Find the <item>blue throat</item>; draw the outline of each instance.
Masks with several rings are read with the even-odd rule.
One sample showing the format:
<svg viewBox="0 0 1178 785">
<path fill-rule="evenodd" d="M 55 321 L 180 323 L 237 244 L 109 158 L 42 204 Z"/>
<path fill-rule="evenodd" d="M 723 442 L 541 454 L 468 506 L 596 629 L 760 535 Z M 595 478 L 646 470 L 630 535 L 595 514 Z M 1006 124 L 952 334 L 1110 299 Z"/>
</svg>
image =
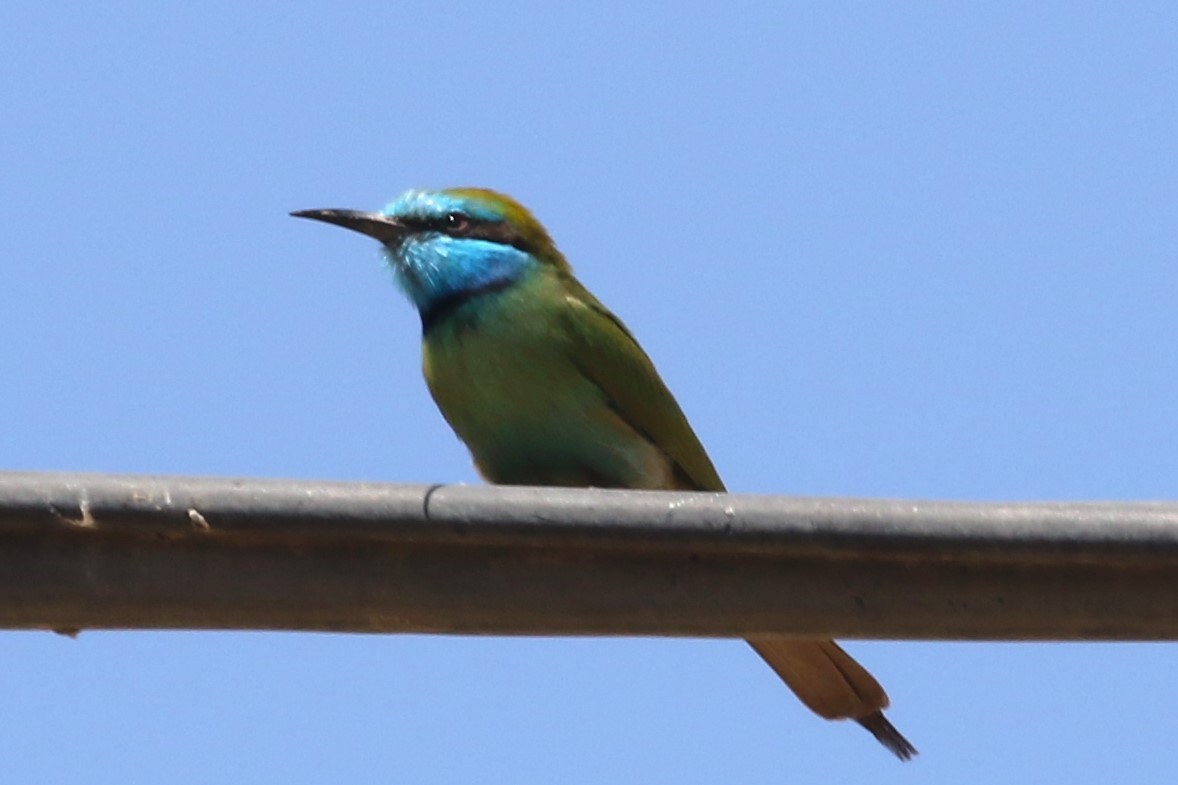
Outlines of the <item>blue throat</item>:
<svg viewBox="0 0 1178 785">
<path fill-rule="evenodd" d="M 534 257 L 519 249 L 482 239 L 458 238 L 432 232 L 408 237 L 399 247 L 384 249 L 398 284 L 418 310 L 422 321 L 423 332 L 427 332 L 462 305 L 478 296 L 505 289 L 540 264 Z"/>
</svg>

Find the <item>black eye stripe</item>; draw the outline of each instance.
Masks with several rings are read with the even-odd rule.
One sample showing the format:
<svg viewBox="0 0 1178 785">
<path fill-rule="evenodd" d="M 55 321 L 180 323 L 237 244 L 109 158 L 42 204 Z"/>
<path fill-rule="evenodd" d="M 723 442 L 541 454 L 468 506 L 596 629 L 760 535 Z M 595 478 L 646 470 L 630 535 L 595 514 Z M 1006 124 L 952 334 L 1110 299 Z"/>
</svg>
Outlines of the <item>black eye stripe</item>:
<svg viewBox="0 0 1178 785">
<path fill-rule="evenodd" d="M 418 231 L 430 231 L 458 236 L 466 236 L 469 231 L 478 226 L 479 222 L 461 213 L 453 212 L 441 217 L 417 218 L 419 217 L 401 218 L 401 222 Z"/>
<path fill-rule="evenodd" d="M 458 238 L 481 239 L 513 247 L 528 252 L 532 250 L 515 229 L 509 224 L 503 221 L 494 221 L 479 219 L 461 213 L 453 212 L 444 216 L 425 218 L 402 218 L 402 222 L 416 230 L 434 232 Z M 460 222 L 452 223 L 454 215 L 461 218 Z"/>
</svg>

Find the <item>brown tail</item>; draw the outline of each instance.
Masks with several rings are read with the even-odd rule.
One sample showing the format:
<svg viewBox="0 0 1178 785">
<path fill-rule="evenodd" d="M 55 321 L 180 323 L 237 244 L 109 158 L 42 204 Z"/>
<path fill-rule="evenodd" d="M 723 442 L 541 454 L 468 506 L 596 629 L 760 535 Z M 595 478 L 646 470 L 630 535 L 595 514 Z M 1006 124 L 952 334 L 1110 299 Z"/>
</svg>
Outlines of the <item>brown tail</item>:
<svg viewBox="0 0 1178 785">
<path fill-rule="evenodd" d="M 872 675 L 833 641 L 814 641 L 766 636 L 751 638 L 747 641 L 807 707 L 825 719 L 854 719 L 900 759 L 906 760 L 917 754 L 916 748 L 882 715 L 889 702 L 886 693 Z"/>
</svg>

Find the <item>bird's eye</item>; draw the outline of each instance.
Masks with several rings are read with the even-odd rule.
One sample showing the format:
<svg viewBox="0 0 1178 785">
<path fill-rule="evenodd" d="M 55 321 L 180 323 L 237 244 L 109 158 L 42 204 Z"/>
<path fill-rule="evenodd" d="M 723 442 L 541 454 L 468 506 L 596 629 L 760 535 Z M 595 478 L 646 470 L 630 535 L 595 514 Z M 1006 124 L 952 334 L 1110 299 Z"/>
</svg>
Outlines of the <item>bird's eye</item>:
<svg viewBox="0 0 1178 785">
<path fill-rule="evenodd" d="M 469 219 L 463 214 L 456 212 L 450 212 L 445 217 L 445 225 L 448 230 L 457 232 L 466 229 L 469 224 Z"/>
</svg>

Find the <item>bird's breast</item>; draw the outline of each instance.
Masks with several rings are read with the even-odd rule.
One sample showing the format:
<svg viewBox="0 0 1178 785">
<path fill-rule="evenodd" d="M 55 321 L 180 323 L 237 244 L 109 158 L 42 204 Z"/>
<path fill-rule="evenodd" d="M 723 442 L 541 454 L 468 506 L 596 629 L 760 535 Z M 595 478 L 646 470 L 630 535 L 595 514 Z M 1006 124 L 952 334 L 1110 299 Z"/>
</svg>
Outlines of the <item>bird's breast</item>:
<svg viewBox="0 0 1178 785">
<path fill-rule="evenodd" d="M 428 332 L 423 343 L 423 370 L 429 389 L 445 418 L 469 449 L 481 474 L 493 483 L 643 488 L 671 488 L 673 471 L 668 457 L 627 423 L 601 390 L 579 371 L 567 340 L 560 332 L 560 321 L 540 307 L 506 297 L 492 302 L 470 303 Z"/>
</svg>

